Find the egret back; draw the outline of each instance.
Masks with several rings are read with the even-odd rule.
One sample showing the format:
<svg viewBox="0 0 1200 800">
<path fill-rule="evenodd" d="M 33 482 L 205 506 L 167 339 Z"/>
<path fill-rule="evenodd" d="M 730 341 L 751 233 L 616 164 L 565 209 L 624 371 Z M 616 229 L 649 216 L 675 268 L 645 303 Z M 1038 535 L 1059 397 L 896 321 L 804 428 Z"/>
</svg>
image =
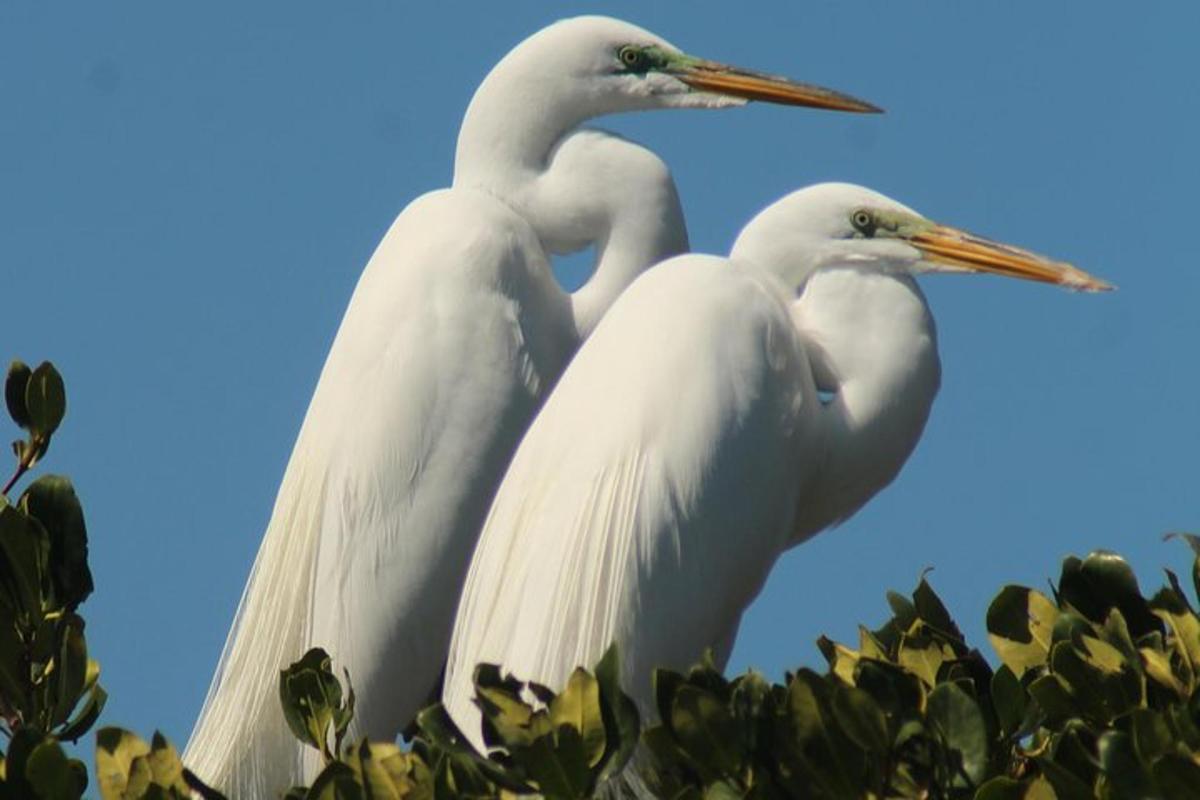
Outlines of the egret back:
<svg viewBox="0 0 1200 800">
<path fill-rule="evenodd" d="M 355 734 L 391 739 L 431 695 L 443 664 L 458 590 L 490 497 L 521 432 L 574 346 L 570 309 L 529 226 L 502 203 L 481 192 L 457 189 L 430 193 L 411 204 L 394 223 L 361 276 L 323 370 L 217 674 L 184 759 L 200 776 L 238 797 L 274 796 L 305 777 L 299 748 L 284 725 L 275 688 L 279 670 L 314 645 L 329 650 L 337 669 L 347 668 L 360 697 Z"/>
<path fill-rule="evenodd" d="M 573 360 L 521 444 L 498 491 L 471 564 L 455 624 L 443 700 L 456 720 L 478 741 L 478 713 L 470 702 L 472 669 L 479 662 L 500 663 L 514 674 L 560 688 L 575 665 L 593 665 L 614 639 L 621 647 L 623 682 L 645 712 L 651 710 L 650 671 L 655 666 L 685 667 L 713 646 L 724 661 L 743 608 L 756 596 L 788 533 L 813 416 L 811 375 L 790 320 L 783 291 L 769 276 L 733 268 L 726 260 L 694 255 L 675 258 L 650 270 L 623 293 Z"/>
</svg>

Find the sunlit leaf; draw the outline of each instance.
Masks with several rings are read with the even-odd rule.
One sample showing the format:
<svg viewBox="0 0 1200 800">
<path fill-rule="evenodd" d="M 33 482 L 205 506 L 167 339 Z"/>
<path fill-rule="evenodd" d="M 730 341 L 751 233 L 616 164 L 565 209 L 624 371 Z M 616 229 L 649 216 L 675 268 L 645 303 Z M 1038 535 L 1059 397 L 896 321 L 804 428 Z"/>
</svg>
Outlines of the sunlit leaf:
<svg viewBox="0 0 1200 800">
<path fill-rule="evenodd" d="M 580 734 L 586 759 L 589 766 L 594 766 L 599 763 L 604 754 L 606 742 L 606 734 L 601 710 L 599 685 L 595 678 L 584 669 L 576 668 L 568 679 L 566 687 L 554 699 L 549 707 L 550 720 L 555 728 L 565 725 L 575 728 Z"/>
<path fill-rule="evenodd" d="M 989 606 L 986 622 L 990 641 L 1002 661 L 1020 679 L 1029 670 L 1043 666 L 1048 656 L 1054 624 L 1059 615 L 1058 610 L 1050 600 L 1040 593 L 1024 587 L 1010 585 L 1004 587 Z"/>
<path fill-rule="evenodd" d="M 98 786 L 103 800 L 123 800 L 127 793 L 136 797 L 149 785 L 152 775 L 149 766 L 143 758 L 150 752 L 150 745 L 129 731 L 113 727 L 103 727 L 96 732 L 96 773 Z"/>
</svg>

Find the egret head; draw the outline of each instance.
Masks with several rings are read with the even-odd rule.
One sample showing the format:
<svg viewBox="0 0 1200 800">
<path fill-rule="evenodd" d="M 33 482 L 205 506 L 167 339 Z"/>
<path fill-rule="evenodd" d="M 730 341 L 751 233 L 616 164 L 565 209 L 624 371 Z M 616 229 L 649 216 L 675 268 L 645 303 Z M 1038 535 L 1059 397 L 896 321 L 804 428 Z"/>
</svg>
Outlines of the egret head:
<svg viewBox="0 0 1200 800">
<path fill-rule="evenodd" d="M 540 30 L 515 47 L 494 69 L 480 89 L 480 94 L 491 91 L 489 84 L 505 84 L 502 93 L 515 100 L 543 107 L 551 120 L 564 114 L 575 123 L 601 114 L 658 108 L 717 107 L 740 104 L 753 100 L 855 112 L 879 112 L 876 106 L 831 90 L 691 56 L 661 38 L 637 26 L 608 17 L 588 16 L 565 19 Z"/>
<path fill-rule="evenodd" d="M 742 230 L 730 255 L 751 261 L 773 271 L 798 289 L 811 274 L 822 267 L 841 266 L 912 275 L 927 272 L 987 273 L 1054 284 L 1081 291 L 1107 291 L 1113 286 L 1069 264 L 931 221 L 885 195 L 860 186 L 840 183 L 824 183 L 798 190 L 765 209 Z"/>
</svg>

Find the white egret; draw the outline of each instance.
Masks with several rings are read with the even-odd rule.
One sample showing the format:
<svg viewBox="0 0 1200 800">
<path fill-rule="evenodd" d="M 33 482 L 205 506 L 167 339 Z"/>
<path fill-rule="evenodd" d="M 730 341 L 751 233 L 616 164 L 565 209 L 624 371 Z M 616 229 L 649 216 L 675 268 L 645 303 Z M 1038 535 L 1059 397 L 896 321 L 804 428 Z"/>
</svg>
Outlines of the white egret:
<svg viewBox="0 0 1200 800">
<path fill-rule="evenodd" d="M 1098 291 L 1110 287 L 1073 267 L 940 225 L 875 192 L 846 184 L 824 184 L 795 192 L 764 210 L 744 228 L 728 257 L 680 255 L 647 271 L 622 294 L 574 358 L 522 441 L 495 498 L 473 556 L 455 625 L 443 699 L 453 718 L 479 747 L 479 713 L 471 702 L 473 669 L 480 662 L 498 663 L 518 677 L 561 689 L 575 665 L 593 666 L 613 640 L 620 645 L 622 682 L 646 714 L 654 715 L 650 676 L 654 666 L 686 668 L 712 646 L 718 666 L 726 663 L 745 607 L 756 597 L 779 554 L 854 513 L 897 475 L 921 435 L 941 378 L 934 322 L 913 274 L 934 271 L 988 272 Z"/>
<path fill-rule="evenodd" d="M 835 92 L 690 57 L 645 30 L 615 20 L 591 16 L 553 24 L 516 47 L 488 75 L 470 103 L 460 132 L 452 188 L 423 195 L 400 214 L 364 270 L 327 359 L 282 482 L 274 510 L 184 761 L 201 777 L 237 797 L 271 796 L 302 778 L 304 755 L 284 726 L 275 688 L 279 670 L 314 644 L 326 647 L 350 671 L 359 700 L 356 733 L 391 739 L 433 691 L 445 659 L 458 595 L 477 534 L 494 491 L 525 427 L 575 349 L 619 292 L 647 266 L 688 247 L 681 209 L 668 170 L 654 154 L 617 136 L 577 128 L 590 117 L 621 111 L 738 105 L 753 99 L 852 111 L 878 110 Z M 596 244 L 595 274 L 578 292 L 568 296 L 555 282 L 545 253 L 579 249 Z"/>
</svg>

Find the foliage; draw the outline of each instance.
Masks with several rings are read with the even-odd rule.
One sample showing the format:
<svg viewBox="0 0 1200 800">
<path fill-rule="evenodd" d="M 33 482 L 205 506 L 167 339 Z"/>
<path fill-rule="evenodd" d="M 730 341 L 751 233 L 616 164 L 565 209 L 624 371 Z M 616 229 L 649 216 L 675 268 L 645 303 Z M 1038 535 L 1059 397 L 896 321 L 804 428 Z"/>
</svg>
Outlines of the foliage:
<svg viewBox="0 0 1200 800">
<path fill-rule="evenodd" d="M 772 685 L 754 671 L 727 680 L 708 659 L 684 674 L 658 669 L 653 678 L 658 722 L 640 732 L 636 708 L 617 686 L 617 649 L 612 648 L 592 673 L 576 669 L 560 694 L 481 664 L 474 676 L 488 758 L 476 755 L 439 705 L 422 712 L 410 750 L 361 741 L 330 761 L 311 787 L 292 790 L 291 798 L 496 798 L 535 794 L 550 798 L 589 798 L 626 766 L 639 742 L 643 753 L 630 767 L 656 796 L 683 800 L 721 798 L 972 798 L 983 800 L 1200 797 L 1200 622 L 1176 576 L 1168 571 L 1168 586 L 1146 600 L 1126 562 L 1111 553 L 1096 552 L 1083 559 L 1067 558 L 1051 598 L 1027 587 L 1004 586 L 989 608 L 986 627 L 1001 664 L 995 669 L 968 643 L 929 583 L 922 579 L 910 597 L 888 593 L 892 617 L 876 631 L 860 628 L 857 649 L 822 638 L 818 643 L 829 664 L 825 675 L 803 668 Z M 310 654 L 291 669 L 302 672 L 319 663 L 323 682 L 335 681 L 326 656 Z M 1196 552 L 1192 581 L 1200 594 L 1200 537 L 1185 537 Z M 337 702 L 310 712 L 330 722 L 337 717 Z M 300 736 L 319 749 L 321 736 Z"/>
<path fill-rule="evenodd" d="M 12 444 L 18 464 L 0 495 L 0 733 L 9 740 L 0 775 L 0 797 L 79 797 L 88 784 L 85 764 L 67 756 L 59 742 L 79 740 L 94 724 L 107 698 L 99 683 L 99 664 L 88 657 L 84 621 L 75 611 L 94 588 L 87 560 L 87 534 L 82 509 L 71 482 L 63 476 L 43 475 L 29 483 L 14 505 L 8 495 L 23 477 L 44 455 L 67 410 L 62 378 L 48 361 L 34 369 L 14 360 L 5 381 L 5 399 L 11 417 L 28 435 Z"/>
<path fill-rule="evenodd" d="M 288 800 L 494 798 L 536 795 L 556 800 L 576 800 L 628 789 L 617 777 L 634 777 L 657 796 L 687 800 L 738 798 L 909 798 L 999 800 L 1200 797 L 1200 620 L 1177 574 L 1167 570 L 1167 585 L 1146 599 L 1127 563 L 1113 553 L 1095 552 L 1083 559 L 1068 557 L 1049 595 L 1026 587 L 1004 586 L 992 602 L 985 622 L 998 667 L 969 646 L 946 608 L 923 577 L 910 597 L 888 593 L 891 616 L 878 630 L 860 629 L 856 648 L 822 638 L 818 643 L 829 665 L 825 674 L 801 668 L 774 685 L 753 671 L 729 680 L 707 658 L 685 674 L 659 669 L 653 677 L 656 720 L 643 730 L 636 706 L 618 685 L 618 654 L 614 645 L 592 671 L 577 668 L 560 693 L 481 664 L 474 676 L 487 756 L 476 753 L 439 704 L 420 713 L 410 745 L 345 740 L 354 712 L 354 692 L 335 676 L 329 654 L 314 648 L 280 674 L 279 695 L 290 731 L 321 754 L 326 764 L 311 786 L 291 789 Z M 38 476 L 13 504 L 7 495 L 44 456 L 67 408 L 62 379 L 48 362 L 34 369 L 14 361 L 4 388 L 8 410 L 28 437 L 13 444 L 17 467 L 0 496 L 0 731 L 9 741 L 0 763 L 0 799 L 77 800 L 87 788 L 87 769 L 60 744 L 77 740 L 93 726 L 105 701 L 97 662 L 88 658 L 79 606 L 92 591 L 84 513 L 68 478 Z M 120 728 L 104 727 L 96 733 L 96 775 L 103 800 L 224 799 L 186 770 L 172 744 L 156 732 L 149 743 Z M 1178 535 L 1193 551 L 1192 588 L 1200 603 L 1200 536 Z"/>
</svg>

